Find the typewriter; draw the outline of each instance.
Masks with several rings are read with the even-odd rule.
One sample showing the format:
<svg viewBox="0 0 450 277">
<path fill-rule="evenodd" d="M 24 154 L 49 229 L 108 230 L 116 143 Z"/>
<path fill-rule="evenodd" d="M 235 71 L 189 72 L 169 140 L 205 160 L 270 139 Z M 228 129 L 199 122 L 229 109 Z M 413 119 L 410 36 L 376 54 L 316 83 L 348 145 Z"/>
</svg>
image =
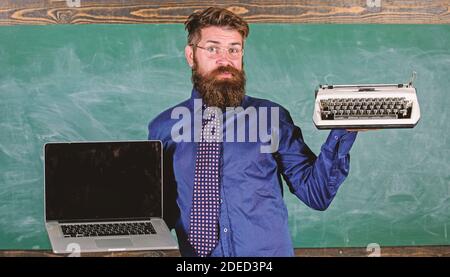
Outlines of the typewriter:
<svg viewBox="0 0 450 277">
<path fill-rule="evenodd" d="M 385 128 L 414 128 L 420 119 L 420 110 L 415 88 L 412 83 L 415 77 L 415 71 L 410 82 L 406 84 L 366 84 L 344 85 L 320 85 L 316 92 L 313 121 L 318 129 L 344 128 L 355 129 L 359 128 L 370 129 L 374 128 L 378 129 Z"/>
</svg>

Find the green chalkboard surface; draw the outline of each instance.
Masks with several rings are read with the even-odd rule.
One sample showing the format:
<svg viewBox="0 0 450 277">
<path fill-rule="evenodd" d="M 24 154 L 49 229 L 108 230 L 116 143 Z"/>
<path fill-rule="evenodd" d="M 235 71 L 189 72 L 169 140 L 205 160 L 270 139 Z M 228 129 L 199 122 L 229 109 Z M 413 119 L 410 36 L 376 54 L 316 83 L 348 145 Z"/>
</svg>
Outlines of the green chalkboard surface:
<svg viewBox="0 0 450 277">
<path fill-rule="evenodd" d="M 450 244 L 450 148 L 449 129 L 450 85 L 450 25 L 285 25 L 259 24 L 252 26 L 245 53 L 245 66 L 248 79 L 247 94 L 269 99 L 286 107 L 302 130 L 307 143 L 317 154 L 329 131 L 317 131 L 312 122 L 314 91 L 318 84 L 379 83 L 407 82 L 413 70 L 417 72 L 416 84 L 422 115 L 417 128 L 382 130 L 360 133 L 351 152 L 350 174 L 327 211 L 312 211 L 285 190 L 292 236 L 296 247 L 337 247 L 366 246 L 371 243 L 387 246 Z M 43 198 L 43 162 L 42 145 L 48 141 L 133 140 L 147 139 L 147 122 L 165 109 L 190 96 L 190 71 L 184 59 L 185 33 L 182 24 L 172 25 L 88 25 L 20 26 L 0 27 L 0 249 L 50 249 L 50 244 L 44 227 Z"/>
</svg>

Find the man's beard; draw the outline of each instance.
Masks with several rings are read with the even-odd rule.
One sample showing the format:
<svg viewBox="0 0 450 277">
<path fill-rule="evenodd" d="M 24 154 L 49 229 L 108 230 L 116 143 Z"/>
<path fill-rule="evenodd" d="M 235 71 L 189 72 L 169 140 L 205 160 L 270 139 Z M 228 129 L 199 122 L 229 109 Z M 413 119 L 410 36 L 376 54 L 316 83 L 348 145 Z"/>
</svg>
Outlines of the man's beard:
<svg viewBox="0 0 450 277">
<path fill-rule="evenodd" d="M 196 61 L 192 70 L 192 81 L 195 88 L 200 94 L 204 102 L 209 107 L 217 107 L 223 109 L 227 107 L 235 107 L 240 106 L 245 95 L 245 84 L 246 82 L 245 73 L 243 69 L 241 71 L 231 66 L 222 66 L 203 76 L 197 70 L 198 67 Z M 233 75 L 229 78 L 220 79 L 218 76 L 225 71 Z"/>
</svg>

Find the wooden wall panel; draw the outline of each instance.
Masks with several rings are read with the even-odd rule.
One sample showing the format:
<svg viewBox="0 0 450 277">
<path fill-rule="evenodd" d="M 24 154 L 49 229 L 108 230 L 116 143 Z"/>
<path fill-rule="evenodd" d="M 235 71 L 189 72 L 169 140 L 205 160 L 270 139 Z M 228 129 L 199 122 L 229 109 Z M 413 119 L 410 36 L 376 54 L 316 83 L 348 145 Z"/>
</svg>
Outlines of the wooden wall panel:
<svg viewBox="0 0 450 277">
<path fill-rule="evenodd" d="M 372 23 L 415 24 L 439 24 L 450 23 L 450 16 L 449 12 L 450 0 L 423 1 L 409 0 L 360 0 L 344 1 L 322 0 L 298 1 L 181 1 L 103 0 L 0 0 L 0 25 L 8 25 L 29 24 L 38 25 L 49 24 L 134 23 L 183 23 L 187 16 L 194 11 L 213 5 L 227 8 L 241 15 L 251 23 Z M 380 2 L 381 7 L 374 6 Z"/>
</svg>

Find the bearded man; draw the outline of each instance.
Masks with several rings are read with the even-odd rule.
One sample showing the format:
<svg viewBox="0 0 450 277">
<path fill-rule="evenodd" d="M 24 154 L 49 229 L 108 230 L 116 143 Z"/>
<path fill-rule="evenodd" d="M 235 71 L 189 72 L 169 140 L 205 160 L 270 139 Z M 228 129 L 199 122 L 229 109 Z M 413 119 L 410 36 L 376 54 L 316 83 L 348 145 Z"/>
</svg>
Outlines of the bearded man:
<svg viewBox="0 0 450 277">
<path fill-rule="evenodd" d="M 192 69 L 193 88 L 189 99 L 163 112 L 150 122 L 148 139 L 162 141 L 164 149 L 164 217 L 170 228 L 175 228 L 181 254 L 187 256 L 294 256 L 294 251 L 288 225 L 288 212 L 283 199 L 283 178 L 290 191 L 309 207 L 318 210 L 326 210 L 349 172 L 349 152 L 358 132 L 341 129 L 332 130 L 317 157 L 304 142 L 300 128 L 295 125 L 288 111 L 280 105 L 270 101 L 246 95 L 245 86 L 246 80 L 243 67 L 244 45 L 249 32 L 249 26 L 242 18 L 223 8 L 210 8 L 191 14 L 185 24 L 188 35 L 185 56 L 188 64 Z M 180 124 L 176 111 L 183 108 L 193 115 L 199 112 L 203 115 L 199 123 Z M 172 134 L 196 129 L 196 124 L 200 131 L 189 133 L 188 139 L 178 139 Z M 254 134 L 263 127 L 270 130 L 268 140 Z M 271 151 L 261 151 L 262 146 L 269 143 L 277 146 Z"/>
</svg>

